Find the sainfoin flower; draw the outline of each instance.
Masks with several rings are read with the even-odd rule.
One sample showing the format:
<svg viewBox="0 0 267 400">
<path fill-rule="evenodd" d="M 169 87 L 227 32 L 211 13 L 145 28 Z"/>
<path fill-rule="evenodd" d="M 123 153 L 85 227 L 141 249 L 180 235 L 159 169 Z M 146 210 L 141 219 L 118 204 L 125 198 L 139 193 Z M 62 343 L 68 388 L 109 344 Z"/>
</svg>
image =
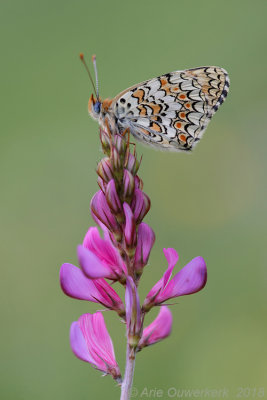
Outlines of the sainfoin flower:
<svg viewBox="0 0 267 400">
<path fill-rule="evenodd" d="M 66 263 L 62 265 L 60 272 L 60 282 L 62 289 L 64 293 L 73 298 L 81 300 L 85 300 L 101 304 L 106 308 L 112 310 L 116 311 L 120 316 L 124 315 L 124 306 L 122 301 L 114 289 L 103 279 L 97 279 L 93 280 L 87 278 L 79 268 L 71 264 Z"/>
<path fill-rule="evenodd" d="M 138 352 L 144 347 L 149 346 L 158 342 L 164 339 L 170 335 L 172 327 L 172 315 L 170 311 L 167 306 L 162 306 L 158 315 L 154 321 L 144 329 L 142 336 L 138 344 Z"/>
<path fill-rule="evenodd" d="M 205 262 L 202 257 L 197 257 L 193 259 L 184 267 L 171 279 L 170 278 L 174 267 L 178 259 L 178 254 L 174 249 L 171 248 L 163 250 L 168 262 L 168 268 L 161 279 L 155 284 L 146 297 L 143 307 L 144 311 L 149 311 L 149 309 L 155 305 L 161 304 L 167 300 L 172 298 L 195 293 L 201 290 L 205 286 L 207 279 L 207 271 Z"/>
<path fill-rule="evenodd" d="M 106 328 L 103 316 L 101 312 L 98 312 L 94 314 L 83 314 L 79 319 L 79 320 L 72 323 L 70 331 L 70 342 L 73 353 L 80 359 L 93 365 L 93 366 L 106 374 L 110 374 L 113 378 L 119 382 L 121 377 L 120 371 L 115 358 L 114 350 L 112 341 Z"/>
<path fill-rule="evenodd" d="M 126 324 L 127 352 L 125 374 L 122 384 L 121 400 L 129 399 L 133 376 L 135 356 L 137 352 L 168 337 L 172 328 L 172 315 L 165 302 L 170 299 L 199 292 L 205 285 L 207 278 L 206 264 L 202 257 L 196 257 L 171 278 L 173 270 L 178 260 L 177 251 L 171 248 L 164 249 L 168 267 L 160 280 L 154 285 L 145 298 L 143 306 L 139 303 L 138 284 L 149 261 L 149 257 L 155 241 L 155 234 L 151 227 L 143 221 L 150 208 L 150 200 L 143 190 L 143 183 L 137 174 L 140 164 L 135 151 L 131 152 L 127 133 L 111 133 L 108 126 L 107 131 L 101 130 L 100 137 L 103 151 L 106 155 L 99 163 L 97 168 L 99 191 L 93 196 L 90 206 L 91 214 L 97 226 L 89 228 L 82 243 L 76 248 L 80 268 L 70 263 L 63 264 L 60 270 L 60 284 L 65 294 L 76 299 L 97 303 L 100 307 L 117 313 L 121 321 Z M 115 357 L 112 341 L 107 331 L 102 313 L 98 312 L 94 314 L 84 314 L 71 325 L 70 337 L 71 347 L 77 357 L 91 364 L 105 374 L 111 375 L 116 381 L 120 383 L 120 372 Z M 147 313 L 153 306 L 160 306 L 159 314 L 151 324 L 144 328 L 144 321 Z M 125 301 L 123 302 L 117 293 L 115 285 L 122 285 L 125 291 Z"/>
<path fill-rule="evenodd" d="M 127 271 L 126 266 L 118 250 L 114 247 L 107 233 L 105 238 L 102 239 L 97 228 L 93 227 L 88 230 L 82 245 L 78 246 L 78 258 L 81 266 L 86 276 L 92 279 L 101 278 L 105 278 L 117 281 L 125 282 Z"/>
</svg>

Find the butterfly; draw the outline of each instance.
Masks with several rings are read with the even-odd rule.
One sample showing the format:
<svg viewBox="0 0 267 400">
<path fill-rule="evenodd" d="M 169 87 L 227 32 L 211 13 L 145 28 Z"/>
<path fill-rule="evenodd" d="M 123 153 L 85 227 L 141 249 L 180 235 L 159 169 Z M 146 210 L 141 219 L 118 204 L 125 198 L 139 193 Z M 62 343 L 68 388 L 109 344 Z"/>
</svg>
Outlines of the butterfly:
<svg viewBox="0 0 267 400">
<path fill-rule="evenodd" d="M 89 114 L 96 120 L 104 130 L 107 123 L 111 132 L 123 133 L 127 130 L 139 141 L 161 150 L 180 151 L 190 151 L 201 138 L 211 118 L 224 101 L 228 93 L 230 82 L 227 72 L 223 68 L 212 66 L 201 67 L 168 73 L 160 76 L 137 84 L 125 90 L 112 99 L 101 100 L 98 93 L 98 81 L 95 56 L 93 57 L 96 79 L 96 97 L 92 94 L 89 100 L 88 107 Z M 84 63 L 90 76 L 91 81 L 94 86 L 89 70 L 81 53 L 80 57 Z"/>
</svg>

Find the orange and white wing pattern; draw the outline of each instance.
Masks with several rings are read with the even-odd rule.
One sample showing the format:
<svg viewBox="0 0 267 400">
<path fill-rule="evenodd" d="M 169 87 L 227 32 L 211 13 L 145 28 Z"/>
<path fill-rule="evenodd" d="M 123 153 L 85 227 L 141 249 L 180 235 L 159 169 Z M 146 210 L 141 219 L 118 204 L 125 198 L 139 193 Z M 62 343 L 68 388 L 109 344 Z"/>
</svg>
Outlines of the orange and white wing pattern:
<svg viewBox="0 0 267 400">
<path fill-rule="evenodd" d="M 159 149 L 176 151 L 183 150 L 191 150 L 201 137 L 211 118 L 225 99 L 229 90 L 229 80 L 227 72 L 222 68 L 210 66 L 169 73 L 141 83 L 121 93 L 113 100 L 112 107 L 117 126 L 122 130 L 129 128 L 132 135 L 142 142 L 154 146 Z"/>
</svg>

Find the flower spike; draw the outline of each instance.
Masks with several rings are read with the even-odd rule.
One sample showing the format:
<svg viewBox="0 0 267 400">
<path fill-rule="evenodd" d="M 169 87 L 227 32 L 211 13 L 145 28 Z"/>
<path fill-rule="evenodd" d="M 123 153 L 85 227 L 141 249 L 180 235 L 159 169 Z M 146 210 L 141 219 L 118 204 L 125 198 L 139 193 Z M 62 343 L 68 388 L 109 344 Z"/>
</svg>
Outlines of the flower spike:
<svg viewBox="0 0 267 400">
<path fill-rule="evenodd" d="M 107 122 L 100 128 L 100 139 L 105 156 L 97 165 L 97 181 L 100 189 L 93 197 L 90 204 L 91 214 L 97 226 L 89 228 L 82 243 L 76 247 L 80 268 L 68 263 L 62 265 L 60 271 L 60 282 L 63 292 L 70 297 L 95 303 L 100 305 L 109 311 L 115 311 L 126 326 L 127 345 L 125 375 L 123 381 L 115 357 L 112 341 L 106 328 L 102 313 L 84 314 L 76 321 L 72 323 L 70 331 L 70 342 L 73 353 L 79 358 L 106 374 L 110 374 L 121 387 L 121 399 L 129 400 L 131 391 L 136 354 L 144 348 L 159 342 L 168 337 L 172 329 L 172 313 L 166 305 L 166 300 L 198 292 L 205 286 L 207 278 L 206 264 L 202 257 L 196 257 L 172 277 L 173 272 L 179 256 L 174 248 L 163 249 L 168 266 L 161 278 L 151 289 L 145 298 L 142 308 L 140 304 L 138 286 L 149 259 L 152 248 L 155 242 L 155 234 L 151 227 L 143 221 L 150 208 L 150 200 L 143 190 L 143 182 L 137 174 L 140 166 L 135 150 L 131 151 L 130 128 L 117 132 L 113 121 L 107 117 L 113 105 L 111 100 L 94 99 L 92 94 L 89 104 L 89 113 Z M 154 321 L 144 328 L 144 320 L 148 311 L 155 306 L 160 306 L 160 310 Z M 115 106 L 127 110 L 131 105 L 122 96 Z M 115 290 L 118 284 L 125 292 L 125 306 Z M 114 286 L 109 285 L 108 279 Z"/>
</svg>

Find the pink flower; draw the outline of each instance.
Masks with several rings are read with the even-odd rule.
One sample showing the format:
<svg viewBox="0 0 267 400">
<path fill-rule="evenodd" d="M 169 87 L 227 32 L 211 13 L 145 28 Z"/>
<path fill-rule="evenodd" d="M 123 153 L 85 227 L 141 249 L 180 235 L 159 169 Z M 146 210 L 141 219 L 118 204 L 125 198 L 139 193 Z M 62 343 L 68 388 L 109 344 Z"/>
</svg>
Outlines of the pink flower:
<svg viewBox="0 0 267 400">
<path fill-rule="evenodd" d="M 71 264 L 66 263 L 61 266 L 60 273 L 60 281 L 61 287 L 64 293 L 69 296 L 76 299 L 89 301 L 101 304 L 108 309 L 115 310 L 121 317 L 125 314 L 124 306 L 120 298 L 113 288 L 103 279 L 88 279 L 79 268 Z"/>
<path fill-rule="evenodd" d="M 120 383 L 121 377 L 119 368 L 115 358 L 113 344 L 106 327 L 103 316 L 101 312 L 98 312 L 94 314 L 83 314 L 79 319 L 79 320 L 72 323 L 70 331 L 70 344 L 73 352 L 78 358 L 91 364 L 96 368 L 106 374 L 110 374 L 116 380 Z"/>
<path fill-rule="evenodd" d="M 103 278 L 107 278 L 116 281 L 118 280 L 124 283 L 127 270 L 125 265 L 118 250 L 114 247 L 109 238 L 109 234 L 105 231 L 105 237 L 102 239 L 96 227 L 91 227 L 88 231 L 84 239 L 83 244 L 78 246 L 78 258 L 82 269 L 86 276 L 92 279 Z"/>
<path fill-rule="evenodd" d="M 162 306 L 158 315 L 154 321 L 144 329 L 141 339 L 138 345 L 138 350 L 140 350 L 144 347 L 149 346 L 158 342 L 169 336 L 171 332 L 172 324 L 172 315 L 170 310 L 166 306 Z"/>
<path fill-rule="evenodd" d="M 105 196 L 103 192 L 100 189 L 93 197 L 91 201 L 91 210 L 92 216 L 98 225 L 99 221 L 107 227 L 115 236 L 118 241 L 122 240 L 121 239 L 121 228 L 115 217 L 111 211 Z"/>
<path fill-rule="evenodd" d="M 163 250 L 168 262 L 168 268 L 161 279 L 153 287 L 148 294 L 144 302 L 143 309 L 147 311 L 152 307 L 160 304 L 171 298 L 192 294 L 198 292 L 205 286 L 207 278 L 207 271 L 205 262 L 202 257 L 197 257 L 193 259 L 171 279 L 170 278 L 174 267 L 178 259 L 178 254 L 173 248 Z"/>
</svg>

